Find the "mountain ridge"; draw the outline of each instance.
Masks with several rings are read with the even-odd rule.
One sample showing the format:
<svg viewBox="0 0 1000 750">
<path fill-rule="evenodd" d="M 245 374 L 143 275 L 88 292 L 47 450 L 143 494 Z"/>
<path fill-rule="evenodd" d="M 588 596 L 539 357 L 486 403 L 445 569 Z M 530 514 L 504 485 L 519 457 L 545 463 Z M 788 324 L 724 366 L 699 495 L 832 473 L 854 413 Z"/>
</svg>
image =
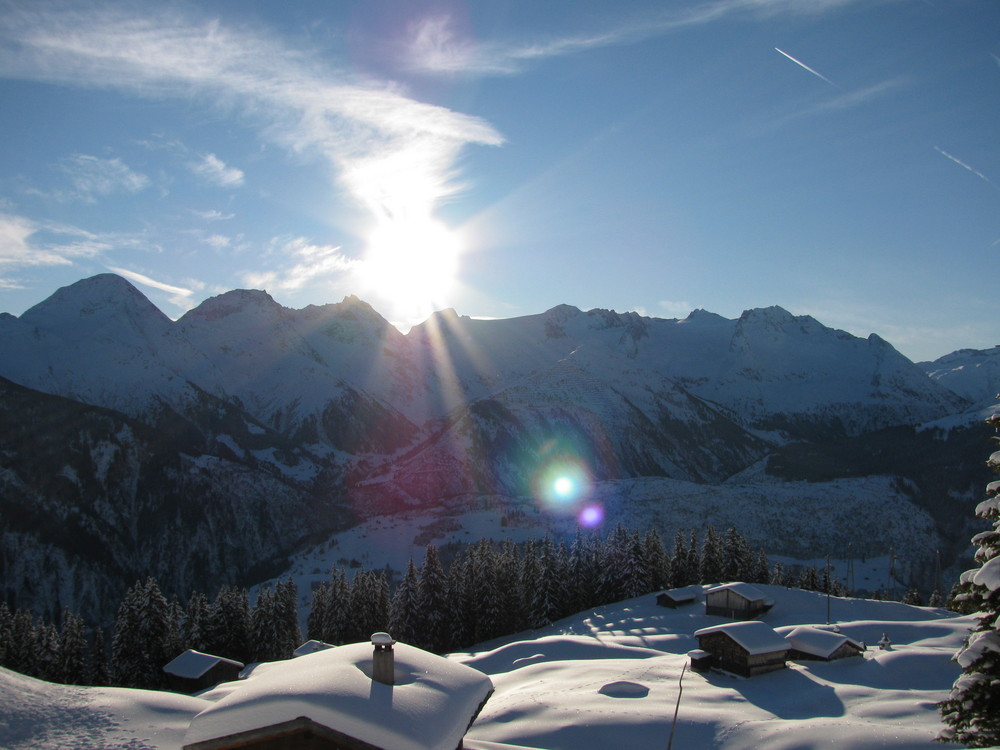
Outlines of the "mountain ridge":
<svg viewBox="0 0 1000 750">
<path fill-rule="evenodd" d="M 28 401 L 50 394 L 114 412 L 153 431 L 187 435 L 158 460 L 149 440 L 129 438 L 140 465 L 161 460 L 178 468 L 164 475 L 167 487 L 152 494 L 168 507 L 185 487 L 208 496 L 215 509 L 193 518 L 190 542 L 178 542 L 175 531 L 150 529 L 143 543 L 159 549 L 169 537 L 180 555 L 204 556 L 214 512 L 228 513 L 238 537 L 268 560 L 278 560 L 302 545 L 378 514 L 420 509 L 431 517 L 446 505 L 465 507 L 479 497 L 501 498 L 513 507 L 543 493 L 542 483 L 561 467 L 575 467 L 582 483 L 608 483 L 651 476 L 722 488 L 727 479 L 779 455 L 781 470 L 800 481 L 822 463 L 811 452 L 783 450 L 797 444 L 818 450 L 831 441 L 849 444 L 883 431 L 971 414 L 980 400 L 962 358 L 994 360 L 981 353 L 956 353 L 932 370 L 909 361 L 878 335 L 860 338 L 775 306 L 745 311 L 736 321 L 699 309 L 682 319 L 659 319 L 628 312 L 558 305 L 542 313 L 503 320 L 479 320 L 443 310 L 403 335 L 359 297 L 299 310 L 283 307 L 264 290 L 234 290 L 212 298 L 172 322 L 126 280 L 106 273 L 62 289 L 20 317 L 0 316 L 0 376 L 39 395 L 21 394 Z M 280 523 L 261 507 L 279 541 L 267 545 L 232 516 L 248 481 L 271 486 L 285 512 L 314 523 Z M 976 480 L 964 467 L 944 484 L 923 478 L 893 483 L 900 505 L 934 506 L 929 487 L 971 503 Z M 11 446 L 0 467 L 8 487 L 19 482 L 54 508 L 68 501 L 43 480 L 17 446 Z M 234 582 L 217 566 L 208 566 L 204 582 L 190 571 L 172 586 L 177 591 Z M 57 554 L 36 528 L 20 548 L 28 558 Z M 74 440 L 96 457 L 103 453 L 83 420 Z M 128 585 L 116 576 L 104 569 L 101 586 Z M 939 530 L 954 546 L 956 529 L 942 521 Z M 0 501 L 0 524 L 8 523 L 9 502 Z M 210 465 L 219 477 L 207 485 L 203 470 Z M 51 594 L 37 600 L 40 608 L 56 606 Z M 977 383 L 990 381 L 986 370 L 976 370 Z M 835 475 L 824 463 L 821 482 Z M 903 431 L 903 442 L 921 439 Z"/>
</svg>

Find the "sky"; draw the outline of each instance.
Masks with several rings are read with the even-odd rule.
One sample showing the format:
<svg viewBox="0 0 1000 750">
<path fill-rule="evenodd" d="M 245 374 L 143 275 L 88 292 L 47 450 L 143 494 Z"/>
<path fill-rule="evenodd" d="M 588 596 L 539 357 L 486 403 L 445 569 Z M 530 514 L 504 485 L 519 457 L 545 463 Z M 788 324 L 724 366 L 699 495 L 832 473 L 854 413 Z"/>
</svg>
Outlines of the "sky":
<svg viewBox="0 0 1000 750">
<path fill-rule="evenodd" d="M 103 272 L 124 275 L 172 319 L 215 294 L 238 288 L 265 289 L 284 306 L 298 308 L 359 296 L 403 330 L 445 307 L 473 317 L 504 318 L 540 313 L 560 303 L 677 319 L 699 307 L 733 319 L 747 309 L 776 305 L 863 337 L 876 332 L 914 361 L 1000 344 L 1000 306 L 993 284 L 1000 247 L 1000 4 L 993 0 L 644 0 L 500 0 L 484 2 L 202 0 L 194 2 L 0 0 L 0 310 L 18 315 L 68 283 Z"/>
</svg>

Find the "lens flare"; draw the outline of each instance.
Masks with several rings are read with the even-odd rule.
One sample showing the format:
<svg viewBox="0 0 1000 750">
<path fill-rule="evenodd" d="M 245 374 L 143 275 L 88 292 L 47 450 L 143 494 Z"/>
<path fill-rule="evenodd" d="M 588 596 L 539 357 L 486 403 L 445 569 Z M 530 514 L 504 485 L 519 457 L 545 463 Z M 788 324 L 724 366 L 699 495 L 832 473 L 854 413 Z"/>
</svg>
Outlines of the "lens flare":
<svg viewBox="0 0 1000 750">
<path fill-rule="evenodd" d="M 536 474 L 532 483 L 535 497 L 544 511 L 558 515 L 576 517 L 583 506 L 588 500 L 592 490 L 593 479 L 588 468 L 584 462 L 578 459 L 562 456 L 558 458 L 550 458 Z"/>
<path fill-rule="evenodd" d="M 604 519 L 604 512 L 602 506 L 595 504 L 591 504 L 582 509 L 578 517 L 579 525 L 589 528 L 594 528 L 600 525 Z"/>
</svg>

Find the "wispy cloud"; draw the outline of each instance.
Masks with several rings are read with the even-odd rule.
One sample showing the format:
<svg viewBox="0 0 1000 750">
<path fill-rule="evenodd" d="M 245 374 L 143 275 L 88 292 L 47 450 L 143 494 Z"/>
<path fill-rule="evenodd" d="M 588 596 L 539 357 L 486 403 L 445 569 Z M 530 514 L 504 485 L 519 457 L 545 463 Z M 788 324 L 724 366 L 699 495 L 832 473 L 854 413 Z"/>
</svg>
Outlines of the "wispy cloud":
<svg viewBox="0 0 1000 750">
<path fill-rule="evenodd" d="M 193 296 L 194 290 L 170 284 L 156 280 L 144 274 L 121 267 L 107 265 L 107 269 L 124 277 L 138 284 L 166 292 L 170 295 L 169 301 L 185 311 L 192 308 L 195 304 Z"/>
<path fill-rule="evenodd" d="M 344 255 L 340 246 L 316 245 L 304 238 L 274 240 L 273 254 L 281 259 L 279 267 L 271 270 L 263 271 L 247 271 L 242 274 L 242 282 L 249 287 L 266 289 L 270 291 L 296 291 L 320 279 L 340 276 L 345 272 L 350 272 L 358 268 L 360 262 Z"/>
<path fill-rule="evenodd" d="M 106 159 L 90 155 L 76 154 L 65 161 L 61 166 L 69 178 L 72 188 L 68 191 L 57 191 L 53 196 L 65 200 L 77 199 L 90 203 L 96 202 L 97 198 L 107 196 L 117 192 L 137 193 L 149 186 L 150 181 L 147 176 L 130 168 L 117 158 Z"/>
<path fill-rule="evenodd" d="M 232 213 L 225 214 L 217 210 L 198 210 L 192 209 L 191 213 L 206 221 L 224 221 L 233 219 L 236 215 Z"/>
<path fill-rule="evenodd" d="M 71 265 L 75 259 L 94 257 L 112 248 L 112 244 L 90 233 L 71 227 L 38 223 L 25 217 L 9 214 L 0 214 L 0 266 L 13 267 Z M 52 237 L 47 242 L 42 236 Z"/>
<path fill-rule="evenodd" d="M 229 166 L 213 153 L 205 154 L 199 161 L 189 163 L 190 171 L 214 185 L 225 188 L 240 187 L 244 182 L 245 176 L 243 171 L 237 168 Z"/>
<path fill-rule="evenodd" d="M 997 187 L 995 183 L 986 175 L 948 152 L 935 145 L 934 150 L 953 162 L 981 179 L 991 185 Z"/>
<path fill-rule="evenodd" d="M 765 18 L 781 15 L 816 15 L 859 3 L 863 0 L 712 0 L 681 7 L 671 4 L 670 8 L 659 13 L 634 16 L 608 24 L 599 31 L 530 40 L 474 40 L 460 33 L 447 14 L 431 15 L 412 25 L 404 56 L 406 65 L 412 70 L 433 74 L 508 75 L 520 72 L 530 63 L 611 46 L 634 43 L 681 29 L 700 26 L 739 16 Z"/>
<path fill-rule="evenodd" d="M 192 18 L 170 9 L 142 17 L 107 8 L 77 12 L 27 5 L 0 18 L 0 76 L 88 87 L 114 88 L 149 97 L 197 98 L 210 105 L 221 104 L 239 111 L 258 124 L 263 137 L 297 152 L 312 152 L 329 160 L 351 195 L 376 216 L 423 212 L 460 187 L 454 178 L 459 151 L 468 144 L 499 145 L 504 139 L 490 124 L 478 118 L 412 99 L 390 83 L 356 80 L 350 73 L 324 66 L 316 58 L 269 35 Z"/>
</svg>

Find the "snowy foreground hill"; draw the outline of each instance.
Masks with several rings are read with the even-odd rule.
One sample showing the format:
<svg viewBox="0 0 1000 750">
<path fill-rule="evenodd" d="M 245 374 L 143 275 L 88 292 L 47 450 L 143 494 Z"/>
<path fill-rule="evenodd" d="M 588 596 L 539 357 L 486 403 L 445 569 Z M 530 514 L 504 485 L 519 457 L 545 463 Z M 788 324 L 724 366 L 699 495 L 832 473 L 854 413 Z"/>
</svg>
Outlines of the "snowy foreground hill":
<svg viewBox="0 0 1000 750">
<path fill-rule="evenodd" d="M 832 662 L 789 662 L 787 669 L 746 679 L 718 672 L 684 674 L 673 747 L 735 750 L 808 750 L 812 748 L 941 748 L 933 740 L 941 725 L 936 703 L 944 698 L 960 669 L 950 660 L 975 619 L 942 610 L 866 600 L 831 599 L 831 618 L 846 636 L 869 645 L 863 656 Z M 603 750 L 609 747 L 666 748 L 688 650 L 697 647 L 694 631 L 726 620 L 705 614 L 700 603 L 673 610 L 656 606 L 652 595 L 577 614 L 544 629 L 483 644 L 472 651 L 448 656 L 490 675 L 496 690 L 467 734 L 464 747 L 474 750 L 533 748 L 555 750 Z M 182 745 L 192 717 L 235 688 L 233 682 L 194 697 L 162 692 L 52 685 L 0 669 L 0 747 L 16 750 L 117 750 L 178 750 Z M 781 633 L 796 625 L 825 623 L 827 600 L 821 594 L 763 586 L 777 604 L 761 618 Z M 885 635 L 893 642 L 888 651 L 874 645 Z"/>
</svg>

